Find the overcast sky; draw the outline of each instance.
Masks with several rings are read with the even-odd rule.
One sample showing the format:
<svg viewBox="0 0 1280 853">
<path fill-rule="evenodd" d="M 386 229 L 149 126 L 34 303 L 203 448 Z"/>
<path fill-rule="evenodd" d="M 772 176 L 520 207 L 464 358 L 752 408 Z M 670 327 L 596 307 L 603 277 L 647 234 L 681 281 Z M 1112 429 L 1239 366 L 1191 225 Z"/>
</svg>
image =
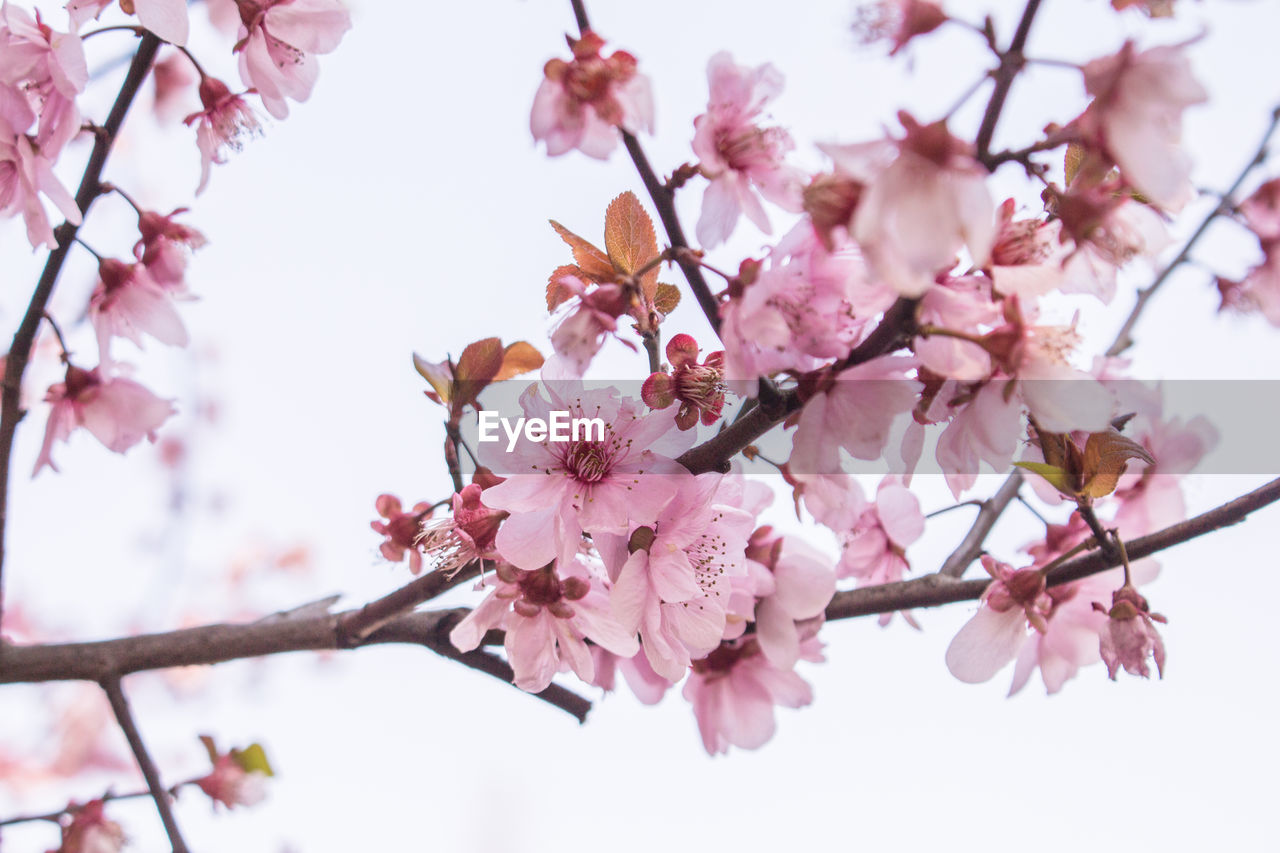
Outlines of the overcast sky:
<svg viewBox="0 0 1280 853">
<path fill-rule="evenodd" d="M 1039 680 L 1008 700 L 1009 670 L 984 686 L 963 685 L 947 674 L 942 653 L 973 605 L 919 613 L 924 632 L 862 619 L 825 627 L 828 663 L 801 666 L 817 697 L 812 708 L 779 712 L 778 736 L 759 752 L 706 757 L 689 706 L 675 693 L 648 709 L 623 692 L 599 702 L 586 726 L 516 690 L 416 648 L 389 648 L 219 667 L 196 693 L 149 675 L 130 680 L 137 716 L 169 779 L 202 773 L 201 732 L 231 746 L 261 739 L 281 773 L 262 807 L 214 819 L 200 797 L 184 797 L 178 812 L 194 849 L 321 853 L 384 849 L 469 851 L 804 847 L 1079 850 L 1082 846 L 1258 849 L 1274 803 L 1273 767 L 1280 758 L 1270 609 L 1279 592 L 1271 514 L 1162 556 L 1163 576 L 1145 592 L 1168 620 L 1166 680 L 1109 682 L 1100 663 L 1048 699 Z M 84 435 L 59 451 L 62 472 L 27 482 L 45 415 L 37 408 L 18 434 L 7 592 L 62 635 L 79 638 L 242 615 L 227 608 L 280 609 L 336 591 L 354 606 L 407 580 L 407 569 L 382 562 L 369 524 L 379 492 L 435 501 L 447 494 L 439 411 L 423 398 L 410 352 L 435 360 L 489 334 L 548 348 L 543 284 L 566 254 L 546 219 L 598 238 L 605 205 L 622 190 L 643 190 L 623 152 L 603 164 L 575 154 L 549 161 L 530 140 L 527 114 L 546 59 L 564 53 L 570 6 L 557 0 L 488 0 L 482 3 L 360 3 L 340 50 L 322 58 L 316 94 L 216 171 L 188 218 L 211 237 L 189 276 L 200 301 L 183 307 L 199 358 L 150 348 L 128 355 L 150 386 L 183 402 L 172 429 L 195 432 L 187 520 L 171 523 L 154 447 L 114 458 Z M 891 63 L 850 35 L 851 2 L 592 2 L 596 30 L 639 58 L 657 97 L 657 137 L 643 141 L 661 172 L 691 158 L 692 119 L 705 107 L 707 58 L 725 48 L 741 63 L 774 62 L 788 81 L 772 112 L 796 137 L 800 164 L 822 166 L 813 142 L 870 140 L 904 107 L 925 120 L 944 112 L 986 67 L 980 40 L 956 27 L 924 40 Z M 1223 189 L 1251 154 L 1280 92 L 1274 4 L 1179 1 L 1184 20 L 1151 26 L 1100 1 L 1046 0 L 1027 52 L 1075 62 L 1109 52 L 1140 31 L 1142 44 L 1175 43 L 1207 30 L 1191 55 L 1215 102 L 1188 114 L 1185 137 L 1197 157 L 1196 185 Z M 1257 320 L 1218 317 L 1210 272 L 1194 266 L 1173 280 L 1139 325 L 1134 373 L 1149 378 L 1277 378 L 1277 334 Z M 190 130 L 158 131 L 140 109 L 107 174 L 156 208 L 189 204 L 200 172 Z M 1038 66 L 1013 90 L 997 143 L 1025 141 L 1049 120 L 1068 121 L 1084 104 L 1078 73 Z M 262 577 L 238 600 L 218 580 L 236 558 L 308 546 L 311 574 Z M 13 324 L 38 264 L 12 225 L 0 231 L 6 272 L 3 322 Z M 99 794 L 113 777 L 94 775 L 72 786 L 0 786 L 0 814 Z M 0 739 L 25 743 L 44 722 L 49 707 L 33 690 L 0 690 Z M 963 534 L 969 519 L 962 512 L 934 521 L 909 556 L 917 572 L 932 571 Z M 1226 224 L 1215 229 L 1203 255 L 1236 276 L 1255 259 L 1248 240 Z M 127 251 L 132 223 L 121 206 L 102 202 L 85 233 L 107 250 Z M 1189 507 L 1199 512 L 1266 479 L 1218 476 L 1188 482 Z M 142 851 L 165 845 L 150 804 L 112 807 Z M 81 254 L 65 275 L 53 309 L 73 323 L 93 273 Z M 1007 558 L 1036 535 L 1036 519 L 1012 507 L 989 546 Z M 1131 289 L 1108 308 L 1081 315 L 1088 340 L 1106 343 L 1130 307 Z M 191 46 L 211 70 L 236 80 L 224 37 L 199 28 Z M 610 344 L 596 366 L 600 377 L 642 377 L 644 357 Z M 711 263 L 730 268 L 769 239 L 744 223 Z M 47 826 L 7 833 L 5 851 L 41 851 L 56 843 Z M 710 332 L 690 299 L 668 322 L 709 344 Z M 1013 169 L 994 179 L 995 191 L 1035 201 Z M 197 398 L 218 402 L 217 429 L 199 427 Z M 973 133 L 984 99 L 959 112 L 954 130 Z M 690 232 L 702 190 L 695 184 L 679 200 Z M 938 482 L 922 482 L 926 510 L 949 502 Z M 129 45 L 101 36 L 92 53 L 101 62 Z M 978 22 L 986 5 L 956 1 L 947 9 Z M 1020 4 L 1001 3 L 1004 41 Z M 91 332 L 77 328 L 73 346 L 92 354 Z M 785 495 L 771 520 L 792 525 Z M 447 603 L 474 603 L 475 594 L 459 590 Z"/>
</svg>

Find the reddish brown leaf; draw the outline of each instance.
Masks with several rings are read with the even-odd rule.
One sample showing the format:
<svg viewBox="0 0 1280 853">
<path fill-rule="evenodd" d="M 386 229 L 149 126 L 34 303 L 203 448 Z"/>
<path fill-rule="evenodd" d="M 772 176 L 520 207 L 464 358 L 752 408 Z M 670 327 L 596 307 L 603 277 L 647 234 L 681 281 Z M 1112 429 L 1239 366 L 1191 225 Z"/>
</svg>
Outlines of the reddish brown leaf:
<svg viewBox="0 0 1280 853">
<path fill-rule="evenodd" d="M 1083 464 L 1083 494 L 1088 497 L 1097 498 L 1112 494 L 1130 459 L 1139 459 L 1153 465 L 1155 460 L 1142 445 L 1114 430 L 1090 434 L 1085 444 Z"/>
<path fill-rule="evenodd" d="M 474 342 L 466 347 L 455 365 L 454 396 L 453 402 L 456 408 L 475 403 L 475 398 L 493 379 L 502 367 L 504 352 L 500 338 L 493 337 Z"/>
<path fill-rule="evenodd" d="M 567 275 L 582 277 L 582 270 L 574 265 L 561 265 L 550 275 L 546 290 L 546 299 L 548 312 L 554 312 L 557 307 L 572 296 L 571 292 L 560 283 L 560 279 Z"/>
<path fill-rule="evenodd" d="M 615 269 L 608 256 L 593 244 L 570 231 L 555 220 L 550 220 L 550 223 L 562 240 L 571 248 L 573 255 L 582 275 L 594 281 L 611 281 L 615 276 Z"/>
<path fill-rule="evenodd" d="M 524 341 L 518 341 L 508 346 L 505 351 L 501 367 L 493 381 L 500 381 L 532 371 L 541 367 L 544 362 L 544 358 L 536 348 Z"/>
<path fill-rule="evenodd" d="M 680 290 L 675 286 L 664 283 L 658 283 L 653 301 L 655 310 L 659 311 L 665 316 L 669 315 L 679 304 L 681 297 Z"/>
<path fill-rule="evenodd" d="M 606 209 L 605 230 L 605 245 L 608 257 L 615 269 L 627 275 L 633 274 L 659 254 L 653 223 L 634 193 L 627 191 L 615 198 Z M 642 288 L 646 302 L 653 302 L 656 294 L 658 269 L 656 267 L 643 276 Z"/>
</svg>

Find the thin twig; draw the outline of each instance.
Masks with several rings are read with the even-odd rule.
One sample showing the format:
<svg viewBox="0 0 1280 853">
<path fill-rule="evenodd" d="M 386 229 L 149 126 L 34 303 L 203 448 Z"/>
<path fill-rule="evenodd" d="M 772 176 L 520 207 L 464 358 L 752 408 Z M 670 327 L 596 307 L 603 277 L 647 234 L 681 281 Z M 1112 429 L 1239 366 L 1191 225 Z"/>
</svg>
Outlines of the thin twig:
<svg viewBox="0 0 1280 853">
<path fill-rule="evenodd" d="M 1280 122 L 1280 105 L 1272 110 L 1270 122 L 1252 158 L 1244 167 L 1228 190 L 1222 194 L 1218 203 L 1204 218 L 1170 263 L 1164 267 L 1148 287 L 1138 291 L 1134 307 L 1105 354 L 1109 357 L 1118 356 L 1134 344 L 1132 333 L 1149 300 L 1168 281 L 1175 270 L 1188 261 L 1190 252 L 1206 232 L 1213 221 L 1234 208 L 1233 198 L 1252 171 L 1266 160 L 1270 140 Z"/>
<path fill-rule="evenodd" d="M 131 713 L 119 676 L 111 676 L 101 680 L 101 685 L 107 696 L 118 724 L 125 735 L 155 803 L 174 853 L 188 853 L 188 848 L 182 836 L 172 809 L 171 794 L 163 785 L 157 768 L 146 747 Z"/>
<path fill-rule="evenodd" d="M 7 530 L 8 498 L 12 451 L 17 425 L 24 415 L 20 402 L 21 385 L 38 327 L 79 227 L 66 221 L 55 230 L 56 248 L 52 250 L 32 295 L 26 312 L 15 334 L 6 359 L 0 398 L 0 622 L 2 622 L 4 600 L 3 573 Z M 151 33 L 146 33 L 141 40 L 119 92 L 100 133 L 95 134 L 93 147 L 74 200 L 84 219 L 93 202 L 102 192 L 100 180 L 107 158 L 132 102 L 148 73 L 161 41 Z"/>
<path fill-rule="evenodd" d="M 1015 469 L 1009 475 L 995 494 L 984 502 L 969 531 L 956 549 L 946 560 L 938 573 L 951 578 L 959 578 L 982 550 L 986 538 L 1009 504 L 1017 497 L 1022 484 L 1021 470 Z"/>
<path fill-rule="evenodd" d="M 985 164 L 990 155 L 990 147 L 997 123 L 1014 80 L 1026 63 L 1022 53 L 1027 41 L 1032 23 L 1038 11 L 1041 0 L 1028 0 L 1008 50 L 1000 54 L 1000 65 L 993 73 L 995 84 L 976 139 L 976 159 Z"/>
<path fill-rule="evenodd" d="M 476 560 L 450 573 L 440 570 L 432 571 L 387 595 L 343 616 L 338 625 L 339 641 L 344 647 L 355 647 L 385 624 L 401 614 L 410 611 L 420 604 L 438 597 L 446 591 L 480 575 L 482 565 L 480 560 Z"/>
<path fill-rule="evenodd" d="M 86 804 L 73 804 L 56 811 L 33 815 L 26 815 L 0 819 L 0 827 L 30 822 L 59 822 L 63 816 L 73 815 L 83 810 Z M 122 794 L 115 794 L 109 791 L 96 799 L 103 802 L 145 798 L 152 796 L 150 789 Z M 176 784 L 168 789 L 169 794 L 176 797 L 178 791 L 183 787 L 197 783 L 195 779 Z"/>
<path fill-rule="evenodd" d="M 866 587 L 837 593 L 825 611 L 827 620 L 851 618 L 915 608 L 930 607 L 981 598 L 991 579 L 959 580 L 935 573 L 914 580 Z M 1252 512 L 1280 500 L 1280 479 L 1276 479 L 1243 496 L 1188 520 L 1126 543 L 1127 555 L 1133 560 L 1144 558 L 1190 540 L 1240 522 Z M 1098 549 L 1062 564 L 1048 574 L 1046 582 L 1051 587 L 1079 580 L 1121 565 L 1119 554 L 1110 554 Z"/>
</svg>

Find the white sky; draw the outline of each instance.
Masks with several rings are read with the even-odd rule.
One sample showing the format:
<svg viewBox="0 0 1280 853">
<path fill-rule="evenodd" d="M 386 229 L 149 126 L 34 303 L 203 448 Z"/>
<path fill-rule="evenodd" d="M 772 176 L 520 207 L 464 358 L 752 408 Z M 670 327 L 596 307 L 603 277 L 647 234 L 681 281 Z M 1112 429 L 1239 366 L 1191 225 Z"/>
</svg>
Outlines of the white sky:
<svg viewBox="0 0 1280 853">
<path fill-rule="evenodd" d="M 1109 683 L 1100 664 L 1048 699 L 1038 681 L 1007 701 L 1008 670 L 984 687 L 961 685 L 946 673 L 942 653 L 971 606 L 920 613 L 924 633 L 864 620 L 827 626 L 828 663 L 802 666 L 818 698 L 804 711 L 781 711 L 778 735 L 762 751 L 707 758 L 688 707 L 677 695 L 646 709 L 624 692 L 599 703 L 586 727 L 516 690 L 418 649 L 368 649 L 320 663 L 311 656 L 219 667 L 203 695 L 187 695 L 146 676 L 130 681 L 141 726 L 170 779 L 201 772 L 200 732 L 232 745 L 262 739 L 281 774 L 264 806 L 214 820 L 199 797 L 184 798 L 178 813 L 195 850 L 595 850 L 707 845 L 746 851 L 814 846 L 976 849 L 1260 848 L 1277 788 L 1270 771 L 1279 758 L 1269 605 L 1280 593 L 1272 541 L 1276 513 L 1169 553 L 1148 598 L 1167 616 L 1168 678 Z M 323 58 L 316 94 L 216 172 L 188 219 L 211 237 L 190 278 L 202 301 L 183 307 L 196 340 L 218 355 L 201 361 L 193 383 L 222 406 L 220 428 L 202 433 L 193 472 L 199 509 L 179 531 L 167 526 L 153 448 L 114 458 L 83 435 L 59 452 L 64 474 L 23 480 L 39 447 L 42 409 L 20 431 L 7 579 L 10 601 L 21 600 L 67 637 L 101 637 L 133 624 L 165 628 L 185 617 L 226 618 L 229 597 L 213 579 L 249 544 L 312 547 L 312 576 L 256 583 L 252 601 L 268 611 L 341 590 L 354 605 L 407 579 L 377 558 L 373 498 L 387 490 L 411 502 L 446 494 L 438 411 L 423 399 L 409 352 L 437 359 L 484 335 L 528 340 L 547 351 L 543 283 L 566 252 L 545 222 L 550 217 L 592 239 L 610 198 L 641 186 L 622 150 L 606 165 L 575 154 L 549 162 L 528 138 L 528 109 L 546 58 L 562 54 L 572 15 L 560 0 L 493 0 L 483 3 L 361 3 L 339 52 Z M 925 40 L 893 64 L 859 50 L 848 32 L 851 3 L 615 2 L 590 3 L 596 30 L 637 55 L 654 84 L 659 135 L 644 144 L 662 172 L 690 158 L 691 121 L 705 106 L 705 60 L 725 48 L 741 62 L 775 62 L 789 82 L 772 113 L 795 134 L 802 164 L 820 166 L 813 141 L 870 139 L 903 107 L 926 120 L 945 110 L 983 68 L 977 39 L 956 29 Z M 1185 20 L 1140 28 L 1132 15 L 1117 20 L 1104 1 L 1047 0 L 1028 52 L 1078 61 L 1117 49 L 1128 31 L 1146 30 L 1146 44 L 1177 42 L 1207 26 L 1209 34 L 1192 52 L 1216 103 L 1188 115 L 1186 138 L 1198 155 L 1197 184 L 1224 188 L 1253 150 L 1269 110 L 1280 98 L 1273 4 L 1180 1 Z M 1191 268 L 1169 284 L 1140 325 L 1135 370 L 1144 377 L 1276 377 L 1277 336 L 1259 321 L 1219 317 L 1208 272 Z M 185 127 L 159 138 L 139 110 L 140 132 L 114 156 L 108 176 L 160 208 L 188 204 L 199 159 Z M 1078 74 L 1041 67 L 1015 88 L 997 138 L 1016 145 L 1049 120 L 1070 120 L 1082 105 Z M 185 400 L 176 428 L 192 425 L 187 359 L 153 347 L 131 357 L 156 390 Z M 47 713 L 28 690 L 0 691 L 0 739 L 24 745 Z M 962 511 L 934 522 L 909 556 L 919 571 L 932 570 L 960 537 L 969 519 Z M 38 264 L 4 228 L 8 325 Z M 95 244 L 123 253 L 132 224 L 119 205 L 103 201 L 86 230 Z M 163 850 L 163 835 L 149 803 L 118 806 L 138 850 Z M 1214 476 L 1189 484 L 1191 509 L 1199 512 L 1262 481 Z M 1206 254 L 1235 275 L 1254 259 L 1248 241 L 1223 224 Z M 1035 535 L 1035 521 L 1013 507 L 990 544 L 1005 556 Z M 66 275 L 54 308 L 71 323 L 88 288 L 84 256 Z M 0 798 L 0 813 L 55 806 L 68 791 L 40 786 Z M 768 239 L 746 225 L 710 261 L 729 268 Z M 1130 306 L 1123 294 L 1111 309 L 1082 317 L 1091 339 L 1106 342 Z M 6 833 L 5 851 L 41 851 L 56 843 L 47 826 Z M 643 358 L 610 345 L 597 375 L 641 375 Z M 690 298 L 669 324 L 710 342 Z M 680 197 L 690 233 L 702 192 L 695 186 Z M 947 9 L 977 21 L 986 4 L 956 1 Z M 959 114 L 955 130 L 975 127 L 982 98 Z M 1022 4 L 1000 3 L 1002 40 Z M 86 779 L 70 793 L 92 797 L 110 780 Z M 925 485 L 926 509 L 947 502 L 937 484 Z M 72 346 L 92 354 L 91 334 L 80 328 Z M 236 79 L 227 57 L 206 62 Z M 123 48 L 102 36 L 95 56 Z M 1022 193 L 1012 171 L 995 182 Z"/>
</svg>

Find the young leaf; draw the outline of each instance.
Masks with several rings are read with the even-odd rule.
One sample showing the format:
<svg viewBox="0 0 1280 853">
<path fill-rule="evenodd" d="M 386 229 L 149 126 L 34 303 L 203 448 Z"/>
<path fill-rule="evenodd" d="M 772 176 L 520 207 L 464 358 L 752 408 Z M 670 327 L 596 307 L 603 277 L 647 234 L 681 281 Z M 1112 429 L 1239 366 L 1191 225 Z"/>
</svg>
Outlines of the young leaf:
<svg viewBox="0 0 1280 853">
<path fill-rule="evenodd" d="M 675 286 L 664 283 L 658 283 L 653 301 L 655 309 L 665 316 L 669 315 L 679 304 L 681 297 L 680 290 Z"/>
<path fill-rule="evenodd" d="M 652 221 L 633 192 L 627 191 L 615 198 L 606 209 L 605 230 L 605 245 L 609 260 L 619 272 L 631 275 L 659 254 Z M 650 302 L 654 300 L 657 287 L 657 267 L 643 277 L 642 287 L 646 301 Z"/>
<path fill-rule="evenodd" d="M 571 297 L 571 293 L 560 283 L 560 279 L 567 275 L 571 275 L 580 278 L 584 275 L 580 267 L 573 265 L 563 265 L 556 268 L 549 278 L 546 290 L 546 299 L 548 312 L 554 312 L 557 307 Z"/>
<path fill-rule="evenodd" d="M 1090 434 L 1085 444 L 1083 464 L 1084 495 L 1091 498 L 1103 497 L 1113 492 L 1130 459 L 1139 459 L 1153 465 L 1155 460 L 1141 444 L 1113 430 L 1108 431 Z"/>
<path fill-rule="evenodd" d="M 580 268 L 582 275 L 596 282 L 611 281 L 615 278 L 615 267 L 607 255 L 593 244 L 572 232 L 554 220 L 550 220 L 550 224 L 565 243 L 570 246 L 575 261 Z"/>
<path fill-rule="evenodd" d="M 528 343 L 523 341 L 518 341 L 508 346 L 504 355 L 501 368 L 495 376 L 493 381 L 500 381 L 532 371 L 541 367 L 544 362 L 544 358 L 538 350 Z"/>
<path fill-rule="evenodd" d="M 502 367 L 504 352 L 500 339 L 495 337 L 480 340 L 469 345 L 464 349 L 456 364 L 454 385 L 455 397 L 454 401 L 456 409 L 475 403 L 476 396 L 492 381 Z"/>
</svg>

